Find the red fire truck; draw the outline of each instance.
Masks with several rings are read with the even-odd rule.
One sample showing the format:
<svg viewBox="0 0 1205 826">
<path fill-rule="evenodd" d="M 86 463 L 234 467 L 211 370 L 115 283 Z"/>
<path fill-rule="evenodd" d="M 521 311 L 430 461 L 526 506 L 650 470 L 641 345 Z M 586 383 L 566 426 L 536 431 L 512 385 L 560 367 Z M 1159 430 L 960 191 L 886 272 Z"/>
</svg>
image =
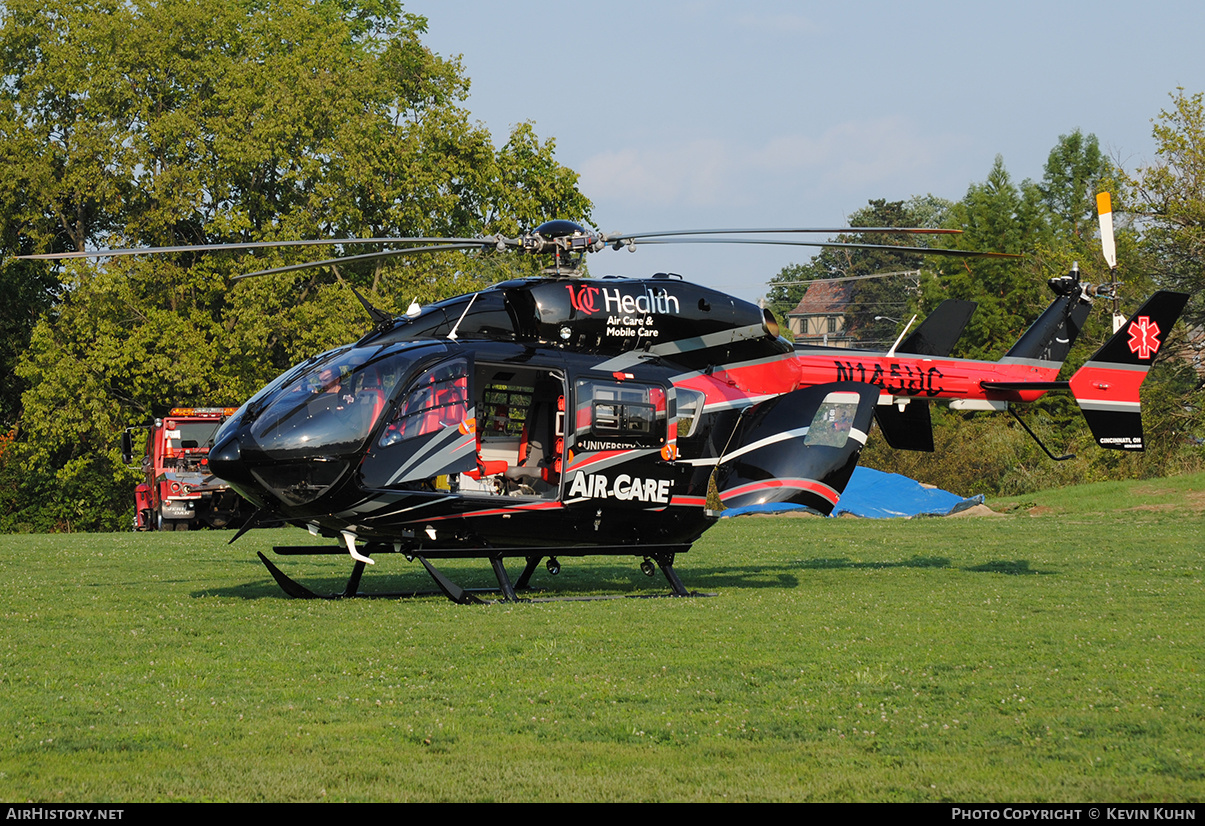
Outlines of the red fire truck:
<svg viewBox="0 0 1205 826">
<path fill-rule="evenodd" d="M 122 441 L 123 460 L 129 465 L 133 460 L 134 431 L 146 431 L 145 447 L 141 462 L 144 478 L 135 491 L 135 530 L 188 530 L 193 527 L 207 526 L 219 528 L 241 524 L 248 515 L 248 505 L 232 490 L 208 471 L 208 454 L 213 435 L 222 421 L 238 408 L 198 408 L 178 407 L 171 410 L 167 417 L 155 420 L 152 425 L 126 429 Z"/>
</svg>

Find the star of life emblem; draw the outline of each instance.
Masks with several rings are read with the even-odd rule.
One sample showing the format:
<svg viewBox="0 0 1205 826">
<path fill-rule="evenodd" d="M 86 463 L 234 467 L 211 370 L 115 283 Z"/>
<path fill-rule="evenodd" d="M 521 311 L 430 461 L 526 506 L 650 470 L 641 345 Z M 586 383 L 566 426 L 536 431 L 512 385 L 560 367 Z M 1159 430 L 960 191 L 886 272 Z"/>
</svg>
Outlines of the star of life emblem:
<svg viewBox="0 0 1205 826">
<path fill-rule="evenodd" d="M 1129 328 L 1130 339 L 1128 345 L 1130 351 L 1138 355 L 1140 359 L 1147 360 L 1157 352 L 1161 344 L 1159 337 L 1160 329 L 1157 323 L 1151 322 L 1148 316 L 1140 316 L 1136 321 L 1132 322 Z"/>
</svg>

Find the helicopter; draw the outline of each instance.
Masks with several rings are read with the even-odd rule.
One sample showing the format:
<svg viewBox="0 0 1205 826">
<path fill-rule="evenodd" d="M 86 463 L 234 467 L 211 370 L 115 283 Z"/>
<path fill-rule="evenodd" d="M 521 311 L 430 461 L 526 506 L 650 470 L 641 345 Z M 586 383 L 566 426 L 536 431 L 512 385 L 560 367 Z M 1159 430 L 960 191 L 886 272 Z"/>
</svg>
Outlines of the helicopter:
<svg viewBox="0 0 1205 826">
<path fill-rule="evenodd" d="M 770 311 L 668 272 L 643 278 L 578 276 L 573 266 L 588 252 L 647 243 L 781 243 L 839 247 L 840 243 L 782 240 L 783 233 L 835 230 L 697 230 L 605 235 L 556 219 L 518 238 L 342 239 L 348 243 L 404 241 L 408 247 L 247 273 L 251 276 L 436 249 L 510 249 L 552 254 L 555 263 L 546 276 L 514 279 L 392 316 L 356 294 L 375 326 L 357 341 L 311 357 L 272 380 L 222 423 L 209 449 L 209 469 L 259 509 L 230 542 L 258 524 L 281 519 L 329 541 L 323 544 L 274 547 L 277 555 L 348 555 L 354 567 L 339 598 L 358 596 L 363 572 L 389 552 L 419 561 L 444 596 L 463 605 L 483 600 L 433 566 L 440 559 L 489 559 L 503 601 L 518 601 L 542 561 L 554 576 L 563 557 L 634 556 L 647 576 L 661 570 L 674 596 L 692 596 L 675 571 L 675 560 L 718 520 L 722 508 L 786 502 L 829 515 L 852 475 L 875 421 L 893 449 L 933 450 L 929 405 L 940 400 L 959 410 L 1008 410 L 1055 390 L 1071 391 L 1101 448 L 1143 450 L 1139 387 L 1188 296 L 1158 291 L 1066 382 L 1056 377 L 1096 298 L 1112 290 L 1081 283 L 1077 270 L 1048 282 L 1055 298 L 998 363 L 949 356 L 975 305 L 947 300 L 910 335 L 905 330 L 887 352 L 795 345 L 784 339 Z M 287 596 L 319 598 L 260 553 L 259 558 Z M 973 257 L 1005 254 L 890 246 L 894 250 Z M 942 232 L 858 227 L 857 232 Z M 513 581 L 506 560 L 525 563 Z M 258 245 L 219 245 L 208 249 L 240 249 Z"/>
</svg>

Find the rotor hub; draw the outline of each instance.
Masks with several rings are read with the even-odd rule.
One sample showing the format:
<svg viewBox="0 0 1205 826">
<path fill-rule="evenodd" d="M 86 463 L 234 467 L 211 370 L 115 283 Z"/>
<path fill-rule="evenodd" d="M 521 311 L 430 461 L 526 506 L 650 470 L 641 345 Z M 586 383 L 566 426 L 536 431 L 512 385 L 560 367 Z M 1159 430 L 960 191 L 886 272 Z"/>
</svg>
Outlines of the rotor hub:
<svg viewBox="0 0 1205 826">
<path fill-rule="evenodd" d="M 522 238 L 522 249 L 532 252 L 561 251 L 580 253 L 602 249 L 604 244 L 596 234 L 575 222 L 562 219 L 555 219 L 543 223 Z"/>
</svg>

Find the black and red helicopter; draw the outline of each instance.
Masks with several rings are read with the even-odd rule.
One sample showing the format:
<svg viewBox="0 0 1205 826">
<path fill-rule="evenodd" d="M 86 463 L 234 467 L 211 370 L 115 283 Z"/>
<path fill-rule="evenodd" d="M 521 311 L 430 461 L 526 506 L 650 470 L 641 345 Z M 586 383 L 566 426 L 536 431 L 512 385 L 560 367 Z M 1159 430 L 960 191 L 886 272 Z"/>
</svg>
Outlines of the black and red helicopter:
<svg viewBox="0 0 1205 826">
<path fill-rule="evenodd" d="M 718 230 L 602 235 L 567 221 L 552 221 L 519 238 L 405 239 L 401 249 L 352 257 L 364 259 L 436 249 L 517 249 L 554 255 L 551 276 L 512 280 L 391 317 L 360 298 L 376 326 L 357 342 L 314 356 L 279 376 L 232 414 L 215 434 L 209 468 L 260 509 L 248 526 L 281 519 L 336 543 L 276 547 L 277 554 L 348 554 L 355 564 L 341 597 L 356 596 L 365 566 L 390 551 L 418 559 L 447 597 L 462 604 L 479 600 L 433 567 L 431 559 L 488 558 L 504 600 L 516 600 L 543 560 L 555 575 L 562 556 L 633 555 L 650 576 L 660 567 L 676 596 L 689 595 L 673 564 L 718 519 L 719 509 L 783 501 L 830 514 L 854 470 L 874 419 L 895 449 L 933 450 L 929 403 L 940 399 L 962 410 L 1005 410 L 1054 390 L 1070 390 L 1102 448 L 1143 450 L 1139 387 L 1188 297 L 1180 293 L 1156 292 L 1068 382 L 1056 378 L 1099 290 L 1080 282 L 1077 272 L 1048 282 L 1055 296 L 1046 311 L 997 363 L 949 357 L 975 305 L 950 300 L 887 352 L 796 346 L 781 338 L 774 316 L 753 304 L 663 272 L 647 278 L 576 278 L 568 265 L 589 250 L 682 241 L 829 245 L 782 238 L 795 230 Z M 260 554 L 272 576 L 291 597 L 317 597 Z M 891 250 L 967 256 L 967 252 L 891 246 Z M 504 566 L 509 558 L 526 563 L 514 582 Z M 248 275 L 348 261 L 342 258 Z"/>
</svg>

